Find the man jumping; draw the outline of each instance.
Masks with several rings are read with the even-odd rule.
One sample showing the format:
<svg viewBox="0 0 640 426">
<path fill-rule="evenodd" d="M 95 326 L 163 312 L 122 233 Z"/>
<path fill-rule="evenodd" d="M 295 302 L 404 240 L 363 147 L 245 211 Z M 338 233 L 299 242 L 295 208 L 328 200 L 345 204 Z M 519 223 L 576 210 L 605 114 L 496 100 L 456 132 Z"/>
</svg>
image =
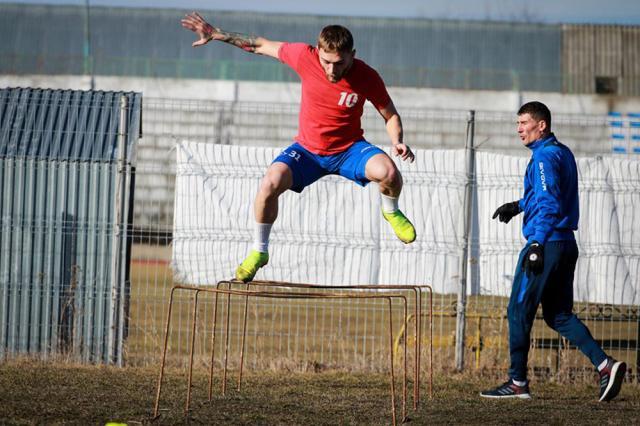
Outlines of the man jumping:
<svg viewBox="0 0 640 426">
<path fill-rule="evenodd" d="M 255 223 L 254 244 L 252 250 L 236 270 L 236 278 L 244 282 L 252 280 L 258 270 L 269 262 L 268 245 L 269 235 L 278 213 L 278 197 L 288 189 L 299 192 L 325 175 L 338 174 L 362 186 L 372 181 L 378 183 L 382 200 L 382 213 L 402 243 L 412 243 L 416 237 L 415 228 L 398 208 L 398 200 L 402 187 L 402 177 L 392 159 L 383 151 L 365 140 L 361 122 L 365 100 L 369 100 L 384 119 L 391 142 L 393 155 L 414 162 L 414 154 L 404 142 L 401 119 L 379 74 L 364 62 L 356 58 L 352 34 L 347 28 L 337 25 L 326 26 L 320 33 L 315 47 L 304 43 L 293 43 L 268 40 L 264 38 L 225 31 L 210 25 L 195 11 L 181 21 L 182 26 L 196 33 L 199 38 L 192 46 L 202 46 L 213 40 L 222 41 L 252 53 L 273 57 L 290 66 L 301 77 L 302 93 L 299 120 L 299 130 L 294 143 L 276 157 L 263 178 L 254 202 Z"/>
</svg>

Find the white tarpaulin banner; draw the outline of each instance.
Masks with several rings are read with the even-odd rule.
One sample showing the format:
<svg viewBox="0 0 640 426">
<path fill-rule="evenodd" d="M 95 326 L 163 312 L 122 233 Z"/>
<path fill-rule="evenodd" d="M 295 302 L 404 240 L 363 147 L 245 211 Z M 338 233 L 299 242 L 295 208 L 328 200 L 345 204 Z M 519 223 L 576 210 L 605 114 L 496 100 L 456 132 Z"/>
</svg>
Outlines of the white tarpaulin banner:
<svg viewBox="0 0 640 426">
<path fill-rule="evenodd" d="M 418 238 L 407 246 L 398 240 L 382 217 L 377 185 L 371 184 L 364 188 L 339 176 L 325 177 L 298 194 L 288 190 L 280 199 L 279 216 L 271 232 L 269 264 L 258 272 L 257 279 L 337 285 L 346 284 L 431 284 L 438 293 L 456 293 L 459 281 L 459 264 L 463 246 L 464 192 L 466 179 L 464 150 L 417 150 L 414 164 L 397 162 L 405 180 L 399 206 L 416 226 Z M 253 229 L 253 199 L 265 170 L 279 153 L 278 149 L 183 142 L 178 144 L 173 242 L 173 266 L 177 280 L 188 284 L 209 285 L 233 277 L 235 269 L 251 248 Z M 581 212 L 580 229 L 577 234 L 580 256 L 574 284 L 576 300 L 620 304 L 640 304 L 640 220 L 633 220 L 635 207 L 640 208 L 640 161 L 615 158 L 579 159 Z M 506 225 L 491 219 L 492 212 L 502 203 L 518 199 L 522 191 L 522 178 L 529 158 L 478 152 L 476 156 L 477 182 L 470 251 L 469 293 L 505 296 L 509 293 L 518 253 L 524 242 L 521 233 L 521 218 L 517 217 Z"/>
</svg>

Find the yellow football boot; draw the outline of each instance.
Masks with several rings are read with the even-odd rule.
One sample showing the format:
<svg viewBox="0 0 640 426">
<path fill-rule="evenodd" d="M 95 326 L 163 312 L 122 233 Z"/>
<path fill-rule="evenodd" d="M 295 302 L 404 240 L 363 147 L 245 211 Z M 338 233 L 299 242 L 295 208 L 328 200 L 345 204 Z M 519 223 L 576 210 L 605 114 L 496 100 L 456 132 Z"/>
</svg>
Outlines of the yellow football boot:
<svg viewBox="0 0 640 426">
<path fill-rule="evenodd" d="M 249 254 L 244 261 L 240 264 L 236 270 L 236 279 L 246 283 L 252 280 L 256 274 L 259 269 L 267 264 L 269 260 L 269 254 L 267 253 L 259 252 L 255 250 L 251 250 Z"/>
<path fill-rule="evenodd" d="M 416 238 L 416 232 L 414 227 L 411 223 L 400 210 L 396 210 L 395 212 L 391 213 L 387 213 L 383 212 L 383 216 L 385 219 L 391 226 L 396 235 L 403 243 L 407 244 L 413 242 Z"/>
</svg>

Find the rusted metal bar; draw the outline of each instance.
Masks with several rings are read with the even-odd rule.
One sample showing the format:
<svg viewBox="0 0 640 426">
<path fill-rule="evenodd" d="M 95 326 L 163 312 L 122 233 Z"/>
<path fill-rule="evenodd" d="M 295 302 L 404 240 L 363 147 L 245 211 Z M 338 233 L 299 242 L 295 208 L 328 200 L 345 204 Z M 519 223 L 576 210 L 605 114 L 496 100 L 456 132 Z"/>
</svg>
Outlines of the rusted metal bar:
<svg viewBox="0 0 640 426">
<path fill-rule="evenodd" d="M 433 290 L 431 286 L 427 285 L 405 285 L 401 284 L 397 285 L 390 284 L 382 285 L 337 285 L 339 286 L 300 283 L 292 283 L 275 281 L 260 280 L 247 283 L 247 288 L 251 285 L 272 287 L 314 289 L 365 290 L 391 289 L 392 290 L 413 290 L 415 295 L 414 312 L 414 317 L 416 318 L 415 329 L 415 339 L 416 343 L 414 356 L 415 364 L 414 369 L 413 402 L 413 409 L 417 410 L 420 398 L 420 392 L 419 394 L 421 375 L 422 329 L 422 294 L 423 290 L 428 290 L 430 303 L 429 308 L 430 330 L 429 339 L 429 397 L 433 398 L 433 320 Z M 217 284 L 223 283 L 234 284 L 244 284 L 238 281 L 222 281 Z M 243 361 L 241 358 L 241 370 Z"/>
<path fill-rule="evenodd" d="M 238 378 L 237 385 L 237 390 L 241 391 L 242 376 L 243 372 L 244 356 L 245 343 L 246 333 L 246 329 L 248 309 L 248 303 L 249 297 L 247 294 L 245 297 L 244 316 L 242 332 L 242 336 L 240 354 L 240 362 Z M 246 290 L 249 291 L 249 282 L 246 285 Z"/>
<path fill-rule="evenodd" d="M 190 349 L 189 361 L 188 374 L 187 395 L 185 409 L 185 415 L 189 415 L 189 410 L 191 398 L 192 381 L 193 363 L 195 343 L 196 330 L 197 320 L 198 296 L 200 292 L 199 290 L 196 290 L 194 295 L 193 302 L 192 327 L 192 331 Z"/>
<path fill-rule="evenodd" d="M 389 308 L 389 347 L 391 368 L 390 372 L 392 415 L 392 423 L 396 425 L 395 392 L 395 375 L 393 365 L 393 324 L 392 299 L 397 298 L 403 302 L 405 329 L 407 318 L 407 301 L 405 296 L 397 294 L 388 294 L 382 295 L 376 294 L 338 293 L 298 293 L 239 290 L 204 287 L 181 285 L 177 285 L 172 289 L 169 304 L 167 322 L 165 332 L 165 340 L 160 375 L 158 381 L 158 386 L 154 408 L 154 417 L 158 417 L 159 404 L 166 360 L 166 356 L 170 326 L 171 312 L 176 289 L 196 292 L 193 299 L 192 332 L 192 339 L 190 351 L 189 373 L 185 409 L 185 413 L 188 414 L 191 400 L 191 389 L 193 365 L 193 360 L 197 319 L 198 296 L 201 292 L 227 295 L 226 330 L 227 336 L 225 346 L 225 376 L 226 372 L 227 353 L 229 344 L 229 323 L 230 299 L 231 295 L 245 296 L 245 298 L 252 297 L 287 299 L 387 299 Z M 403 387 L 403 421 L 406 417 L 407 382 L 406 373 L 406 344 L 405 346 L 405 357 Z M 224 389 L 225 377 L 223 381 L 223 393 Z"/>
<path fill-rule="evenodd" d="M 228 362 L 229 335 L 230 315 L 230 303 L 231 293 L 226 293 L 227 295 L 226 314 L 225 339 L 225 347 L 223 371 L 222 388 L 222 395 L 224 396 L 226 392 L 226 386 Z"/>
<path fill-rule="evenodd" d="M 212 399 L 213 375 L 214 364 L 215 346 L 216 325 L 217 321 L 218 293 L 215 293 L 213 313 L 212 329 L 211 346 L 211 355 L 210 370 L 209 379 L 208 400 L 211 401 Z M 220 285 L 218 283 L 217 287 Z"/>
<path fill-rule="evenodd" d="M 391 300 L 389 297 L 388 301 L 389 311 L 389 348 L 390 360 L 391 390 L 392 422 L 393 426 L 396 426 L 396 419 L 395 396 L 395 380 L 394 371 L 393 348 L 393 337 L 392 332 L 393 328 L 392 313 L 392 307 Z"/>
<path fill-rule="evenodd" d="M 169 301 L 167 319 L 165 329 L 165 335 L 163 347 L 163 352 L 161 362 L 160 372 L 158 380 L 156 399 L 154 407 L 153 415 L 154 419 L 158 417 L 159 403 L 162 384 L 165 366 L 166 356 L 167 349 L 171 317 L 173 301 L 174 293 L 176 288 L 172 288 L 170 295 L 170 299 Z"/>
</svg>

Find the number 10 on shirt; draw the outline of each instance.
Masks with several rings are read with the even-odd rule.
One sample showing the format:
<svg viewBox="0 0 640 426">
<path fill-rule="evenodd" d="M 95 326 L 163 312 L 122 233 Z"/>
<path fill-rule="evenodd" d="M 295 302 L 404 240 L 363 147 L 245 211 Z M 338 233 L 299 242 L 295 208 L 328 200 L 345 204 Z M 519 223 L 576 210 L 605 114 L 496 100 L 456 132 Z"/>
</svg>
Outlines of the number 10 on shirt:
<svg viewBox="0 0 640 426">
<path fill-rule="evenodd" d="M 352 107 L 356 104 L 358 100 L 358 97 L 357 93 L 355 93 L 341 92 L 339 102 L 338 100 L 338 105 L 340 106 L 344 105 L 348 107 Z"/>
</svg>

